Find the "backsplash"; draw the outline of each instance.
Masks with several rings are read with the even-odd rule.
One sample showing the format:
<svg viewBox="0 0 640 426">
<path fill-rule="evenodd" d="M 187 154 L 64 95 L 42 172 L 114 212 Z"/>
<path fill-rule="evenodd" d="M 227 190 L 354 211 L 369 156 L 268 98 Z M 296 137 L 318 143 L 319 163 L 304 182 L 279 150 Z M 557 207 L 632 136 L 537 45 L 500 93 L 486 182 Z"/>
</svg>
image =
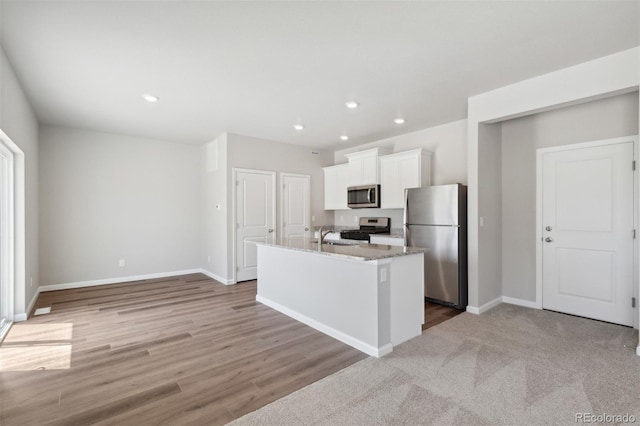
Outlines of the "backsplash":
<svg viewBox="0 0 640 426">
<path fill-rule="evenodd" d="M 358 221 L 360 217 L 387 217 L 391 218 L 391 226 L 392 230 L 401 229 L 403 225 L 403 219 L 404 209 L 383 209 L 365 208 L 363 209 L 335 210 L 334 214 L 334 223 L 336 228 L 344 227 L 351 228 L 358 228 Z"/>
</svg>

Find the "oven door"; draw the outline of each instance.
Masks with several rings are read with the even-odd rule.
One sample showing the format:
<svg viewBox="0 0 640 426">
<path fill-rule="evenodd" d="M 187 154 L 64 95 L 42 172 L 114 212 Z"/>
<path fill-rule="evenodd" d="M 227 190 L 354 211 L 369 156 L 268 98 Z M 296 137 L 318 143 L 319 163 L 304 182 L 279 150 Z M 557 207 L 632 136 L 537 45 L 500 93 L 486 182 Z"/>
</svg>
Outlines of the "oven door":
<svg viewBox="0 0 640 426">
<path fill-rule="evenodd" d="M 367 186 L 348 187 L 348 207 L 353 208 L 378 208 L 380 205 L 380 185 L 365 185 Z"/>
</svg>

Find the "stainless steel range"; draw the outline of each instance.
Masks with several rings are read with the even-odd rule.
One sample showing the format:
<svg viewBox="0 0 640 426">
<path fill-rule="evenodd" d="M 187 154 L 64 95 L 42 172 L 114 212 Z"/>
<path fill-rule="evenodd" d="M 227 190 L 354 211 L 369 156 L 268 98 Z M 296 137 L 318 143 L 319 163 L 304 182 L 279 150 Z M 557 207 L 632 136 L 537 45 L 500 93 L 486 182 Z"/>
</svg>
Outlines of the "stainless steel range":
<svg viewBox="0 0 640 426">
<path fill-rule="evenodd" d="M 391 219 L 387 217 L 361 217 L 359 220 L 359 229 L 341 231 L 340 235 L 342 239 L 363 240 L 369 241 L 369 235 L 372 234 L 389 233 L 391 229 Z"/>
</svg>

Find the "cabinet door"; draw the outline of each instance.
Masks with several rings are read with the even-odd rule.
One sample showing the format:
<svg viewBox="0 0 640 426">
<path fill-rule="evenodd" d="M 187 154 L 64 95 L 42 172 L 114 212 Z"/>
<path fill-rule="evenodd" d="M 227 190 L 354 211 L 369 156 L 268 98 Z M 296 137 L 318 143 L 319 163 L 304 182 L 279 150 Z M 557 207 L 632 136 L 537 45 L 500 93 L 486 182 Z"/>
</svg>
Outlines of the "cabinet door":
<svg viewBox="0 0 640 426">
<path fill-rule="evenodd" d="M 378 157 L 373 155 L 363 158 L 361 181 L 363 185 L 373 184 L 377 184 L 379 182 L 378 177 Z"/>
<path fill-rule="evenodd" d="M 400 179 L 399 162 L 397 158 L 387 158 L 383 159 L 380 159 L 380 172 L 381 194 L 381 208 L 402 208 L 402 194 L 400 194 Z"/>
<path fill-rule="evenodd" d="M 404 190 L 408 188 L 415 188 L 425 186 L 430 184 L 430 155 L 425 154 L 422 150 L 413 150 L 413 151 L 398 153 L 386 156 L 380 158 L 381 207 L 382 208 L 404 208 Z"/>
<path fill-rule="evenodd" d="M 403 158 L 401 157 L 398 158 L 399 176 L 400 181 L 399 183 L 402 194 L 406 188 L 416 188 L 422 186 L 421 177 L 421 164 L 420 166 L 421 158 L 419 155 L 414 155 Z"/>
<path fill-rule="evenodd" d="M 346 164 L 324 168 L 324 206 L 325 210 L 336 210 L 347 209 L 347 190 L 349 174 L 349 166 Z"/>
<path fill-rule="evenodd" d="M 364 184 L 363 180 L 364 158 L 355 158 L 349 159 L 348 168 L 348 180 L 349 186 L 358 186 Z"/>
<path fill-rule="evenodd" d="M 335 210 L 344 210 L 348 209 L 347 202 L 347 191 L 348 185 L 349 169 L 348 164 L 343 164 L 336 168 L 336 174 L 337 180 L 334 189 Z"/>
</svg>

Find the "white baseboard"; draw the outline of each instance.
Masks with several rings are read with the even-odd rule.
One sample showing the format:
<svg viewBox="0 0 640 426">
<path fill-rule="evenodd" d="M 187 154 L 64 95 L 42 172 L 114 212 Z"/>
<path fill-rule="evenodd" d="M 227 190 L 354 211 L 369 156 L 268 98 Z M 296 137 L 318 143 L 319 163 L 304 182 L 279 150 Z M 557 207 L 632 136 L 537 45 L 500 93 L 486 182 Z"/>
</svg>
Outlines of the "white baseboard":
<svg viewBox="0 0 640 426">
<path fill-rule="evenodd" d="M 466 309 L 466 311 L 477 315 L 477 314 L 481 314 L 493 308 L 501 303 L 502 303 L 502 297 L 499 297 L 479 307 L 476 307 L 468 305 Z"/>
<path fill-rule="evenodd" d="M 27 307 L 25 312 L 17 314 L 14 315 L 14 321 L 16 322 L 20 322 L 25 321 L 28 319 L 28 315 L 32 310 L 35 304 L 40 293 L 40 288 L 38 287 L 35 293 Z"/>
<path fill-rule="evenodd" d="M 201 272 L 211 278 L 223 284 L 227 285 L 236 284 L 236 282 L 232 279 L 226 279 L 209 271 L 205 269 L 201 269 Z"/>
<path fill-rule="evenodd" d="M 521 306 L 536 309 L 542 309 L 542 306 L 537 303 L 537 302 L 521 299 L 504 296 L 502 296 L 502 302 L 504 303 Z"/>
<path fill-rule="evenodd" d="M 168 277 L 198 273 L 202 273 L 203 269 L 192 269 L 188 270 L 174 271 L 142 275 L 121 277 L 97 280 L 78 282 L 56 284 L 40 286 L 39 288 L 39 292 L 44 292 L 67 289 L 72 289 L 76 288 L 97 286 L 120 283 L 132 281 L 136 281 Z"/>
<path fill-rule="evenodd" d="M 380 357 L 392 352 L 393 348 L 391 343 L 385 345 L 379 348 L 373 346 L 353 337 L 333 328 L 321 323 L 298 312 L 290 309 L 278 303 L 264 297 L 257 295 L 255 300 L 272 308 L 315 329 L 336 339 L 361 351 L 371 356 Z"/>
<path fill-rule="evenodd" d="M 515 298 L 505 296 L 501 296 L 479 307 L 467 306 L 466 311 L 473 314 L 481 314 L 487 311 L 500 304 L 500 303 L 504 303 L 521 306 L 536 309 L 542 309 L 542 306 L 536 302 Z"/>
<path fill-rule="evenodd" d="M 479 313 L 479 308 L 469 305 L 467 305 L 466 310 L 466 312 L 468 312 L 472 314 L 478 315 L 480 312 Z"/>
</svg>

